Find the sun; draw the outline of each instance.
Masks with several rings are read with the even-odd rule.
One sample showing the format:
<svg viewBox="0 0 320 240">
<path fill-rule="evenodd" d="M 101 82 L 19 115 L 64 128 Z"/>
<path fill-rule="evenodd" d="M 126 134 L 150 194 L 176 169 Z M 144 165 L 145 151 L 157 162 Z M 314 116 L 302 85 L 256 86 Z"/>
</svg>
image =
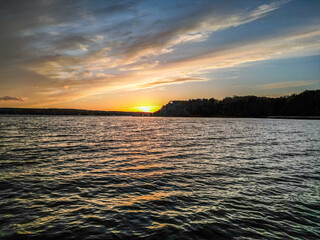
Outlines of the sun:
<svg viewBox="0 0 320 240">
<path fill-rule="evenodd" d="M 140 106 L 138 107 L 134 107 L 135 110 L 141 112 L 147 112 L 149 113 L 157 111 L 160 107 L 158 106 Z"/>
</svg>

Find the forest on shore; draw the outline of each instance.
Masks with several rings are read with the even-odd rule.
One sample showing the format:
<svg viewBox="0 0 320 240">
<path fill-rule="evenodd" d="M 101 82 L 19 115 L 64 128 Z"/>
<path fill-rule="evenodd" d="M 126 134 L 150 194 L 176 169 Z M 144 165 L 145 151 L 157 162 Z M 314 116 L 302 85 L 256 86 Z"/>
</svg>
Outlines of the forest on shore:
<svg viewBox="0 0 320 240">
<path fill-rule="evenodd" d="M 297 117 L 320 116 L 320 90 L 307 90 L 299 94 L 293 94 L 289 96 L 285 96 L 274 98 L 268 97 L 246 96 L 239 96 L 227 97 L 221 100 L 213 99 L 215 98 L 205 99 L 191 99 L 187 101 L 171 101 L 152 115 L 157 116 L 184 116 L 188 117 L 195 116 L 222 117 L 264 117 L 295 116 Z"/>
<path fill-rule="evenodd" d="M 36 108 L 0 108 L 0 114 L 11 115 L 71 115 L 104 116 L 152 116 L 175 117 L 257 117 L 262 118 L 266 117 L 281 118 L 303 118 L 320 119 L 320 90 L 307 90 L 299 94 L 293 94 L 289 96 L 283 96 L 275 98 L 269 97 L 245 96 L 239 96 L 227 97 L 221 100 L 213 99 L 215 98 L 205 99 L 192 99 L 185 101 L 171 101 L 156 112 L 152 113 L 134 112 L 108 111 L 82 110 L 80 109 L 62 109 L 50 108 L 46 109 Z"/>
</svg>

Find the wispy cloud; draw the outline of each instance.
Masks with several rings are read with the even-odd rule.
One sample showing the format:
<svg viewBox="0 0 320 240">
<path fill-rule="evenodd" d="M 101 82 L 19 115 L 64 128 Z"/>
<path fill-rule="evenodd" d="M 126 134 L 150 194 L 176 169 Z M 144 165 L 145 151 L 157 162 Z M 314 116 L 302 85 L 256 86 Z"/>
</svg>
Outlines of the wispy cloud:
<svg viewBox="0 0 320 240">
<path fill-rule="evenodd" d="M 111 74 L 109 70 L 116 69 L 124 72 L 133 71 L 147 71 L 156 67 L 160 69 L 167 69 L 166 64 L 162 67 L 159 60 L 147 61 L 140 61 L 144 58 L 174 52 L 173 47 L 189 42 L 195 43 L 205 41 L 209 35 L 216 31 L 220 31 L 228 28 L 242 25 L 263 17 L 269 13 L 277 9 L 286 2 L 284 1 L 261 5 L 252 10 L 232 11 L 225 10 L 220 13 L 215 4 L 209 6 L 199 12 L 192 11 L 183 16 L 170 26 L 163 31 L 159 31 L 154 34 L 136 37 L 132 44 L 122 44 L 116 45 L 113 43 L 108 46 L 99 46 L 96 40 L 94 42 L 90 37 L 75 35 L 66 36 L 52 42 L 56 47 L 53 52 L 58 51 L 56 54 L 44 55 L 30 61 L 26 64 L 27 69 L 47 78 L 52 79 L 51 84 L 63 86 L 67 85 L 71 88 L 72 85 L 80 86 L 81 84 L 85 87 L 84 91 L 88 90 L 88 82 L 90 82 L 91 87 L 96 88 L 102 82 L 106 85 L 110 84 L 114 86 L 114 81 L 109 81 L 110 78 L 101 79 L 102 74 L 115 76 L 120 87 L 128 75 Z M 240 62 L 247 62 L 248 60 L 242 60 L 238 57 L 231 61 L 229 60 L 214 64 L 212 64 L 212 69 L 217 68 L 234 66 Z M 78 54 L 66 54 L 63 50 L 79 50 Z M 179 76 L 176 79 L 184 79 L 184 81 L 190 81 L 195 78 Z M 139 85 L 142 86 L 156 86 L 152 77 L 149 84 Z M 171 79 L 176 73 L 169 76 L 165 74 L 164 79 Z M 145 77 L 137 80 L 136 84 L 145 81 Z M 251 58 L 251 62 L 260 58 Z M 179 62 L 173 63 L 179 68 Z M 193 67 L 186 72 L 194 71 Z M 135 85 L 133 82 L 127 86 Z M 116 49 L 122 49 L 117 53 Z M 199 56 L 193 56 L 194 60 Z M 202 60 L 206 60 L 206 55 Z M 105 38 L 99 37 L 100 40 Z M 133 77 L 136 73 L 132 73 Z M 233 58 L 236 56 L 229 56 Z"/>
<path fill-rule="evenodd" d="M 268 84 L 260 85 L 259 88 L 262 89 L 268 90 L 271 89 L 278 89 L 294 87 L 305 86 L 314 84 L 318 82 L 320 82 L 320 80 L 318 81 L 290 81 L 280 82 Z"/>
<path fill-rule="evenodd" d="M 0 101 L 16 101 L 23 102 L 27 101 L 27 98 L 22 97 L 10 96 L 3 96 L 5 97 L 0 97 Z"/>
<path fill-rule="evenodd" d="M 157 73 L 164 72 L 172 74 L 176 72 L 186 72 L 186 71 L 194 73 L 196 72 L 201 73 L 210 70 L 229 68 L 241 65 L 247 63 L 273 59 L 284 58 L 295 56 L 304 56 L 320 54 L 320 50 L 318 46 L 320 35 L 319 26 L 317 25 L 303 31 L 299 31 L 277 36 L 271 36 L 268 38 L 260 39 L 246 43 L 230 45 L 220 49 L 213 49 L 206 52 L 181 59 L 164 64 L 153 71 L 153 73 Z"/>
<path fill-rule="evenodd" d="M 159 61 L 155 61 L 153 62 L 144 62 L 136 64 L 131 64 L 133 65 L 125 66 L 118 69 L 121 71 L 132 71 L 143 70 L 155 68 L 159 63 Z"/>
<path fill-rule="evenodd" d="M 147 35 L 143 37 L 136 42 L 126 48 L 124 53 L 126 57 L 126 61 L 137 61 L 143 57 L 154 55 L 159 55 L 172 52 L 175 46 L 189 42 L 198 42 L 205 41 L 211 33 L 218 31 L 221 31 L 225 29 L 238 26 L 249 23 L 265 16 L 269 13 L 275 10 L 288 1 L 279 1 L 268 4 L 261 5 L 255 9 L 250 11 L 232 12 L 223 12 L 223 14 L 219 14 L 219 12 L 215 5 L 209 7 L 197 13 L 194 11 L 171 25 L 173 26 L 165 30 L 152 35 Z"/>
<path fill-rule="evenodd" d="M 161 64 L 156 62 L 149 65 L 146 63 L 129 65 L 119 69 L 124 71 L 124 73 L 107 74 L 108 73 L 93 73 L 103 68 L 94 68 L 91 70 L 82 71 L 84 65 L 80 65 L 75 69 L 70 69 L 70 71 L 61 64 L 65 60 L 59 60 L 57 66 L 50 62 L 48 73 L 52 73 L 52 78 L 55 78 L 55 85 L 61 88 L 52 88 L 52 91 L 46 93 L 52 96 L 46 100 L 59 102 L 68 101 L 96 94 L 116 90 L 132 90 L 155 87 L 160 85 L 179 84 L 187 82 L 206 81 L 213 79 L 206 77 L 208 72 L 213 72 L 219 69 L 229 69 L 251 63 L 273 59 L 316 54 L 320 52 L 316 43 L 320 33 L 315 26 L 306 30 L 275 36 L 271 36 L 262 40 L 252 41 L 247 43 L 231 45 L 221 49 L 213 49 L 201 54 L 196 55 Z M 92 66 L 96 64 L 95 59 L 89 57 L 90 60 L 80 60 Z M 67 93 L 62 87 L 66 85 L 69 86 Z M 64 72 L 59 73 L 60 66 Z M 110 65 L 107 62 L 101 67 Z M 100 61 L 99 55 L 96 61 Z M 73 61 L 71 58 L 65 61 Z M 44 66 L 41 70 L 47 70 Z M 59 82 L 56 80 L 62 76 Z"/>
<path fill-rule="evenodd" d="M 208 79 L 196 77 L 180 77 L 182 78 L 177 78 L 165 79 L 159 80 L 152 82 L 147 83 L 139 85 L 138 84 L 138 88 L 148 88 L 161 85 L 174 84 L 186 82 L 188 82 L 193 81 L 191 82 L 198 81 L 205 81 Z"/>
</svg>

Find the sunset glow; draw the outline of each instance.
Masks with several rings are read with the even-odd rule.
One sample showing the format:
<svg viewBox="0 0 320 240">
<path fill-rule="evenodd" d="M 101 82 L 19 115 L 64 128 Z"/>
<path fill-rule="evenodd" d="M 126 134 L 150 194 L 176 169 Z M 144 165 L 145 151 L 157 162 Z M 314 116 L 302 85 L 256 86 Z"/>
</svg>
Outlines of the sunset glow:
<svg viewBox="0 0 320 240">
<path fill-rule="evenodd" d="M 154 112 L 160 109 L 161 106 L 140 106 L 138 107 L 134 107 L 133 109 L 139 112 L 147 112 L 149 113 Z"/>
<path fill-rule="evenodd" d="M 279 96 L 320 88 L 320 74 L 319 70 L 320 54 L 319 42 L 320 36 L 320 20 L 319 15 L 320 1 L 301 1 L 295 0 L 231 1 L 209 0 L 193 1 L 189 0 L 163 1 L 144 0 L 138 1 L 98 1 L 94 0 L 46 1 L 38 0 L 17 2 L 8 0 L 0 9 L 0 77 L 0 107 L 75 108 L 79 109 L 120 111 L 132 109 L 139 111 L 151 112 L 156 110 L 156 106 L 164 105 L 171 100 L 184 100 L 200 98 L 221 98 L 236 95 Z"/>
</svg>

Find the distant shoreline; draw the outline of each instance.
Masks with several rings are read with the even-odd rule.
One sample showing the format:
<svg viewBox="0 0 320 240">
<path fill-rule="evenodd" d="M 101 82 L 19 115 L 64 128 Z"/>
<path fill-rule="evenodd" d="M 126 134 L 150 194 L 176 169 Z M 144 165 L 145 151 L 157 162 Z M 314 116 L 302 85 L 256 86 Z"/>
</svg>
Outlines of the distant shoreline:
<svg viewBox="0 0 320 240">
<path fill-rule="evenodd" d="M 11 108 L 0 108 L 0 115 L 35 115 L 39 116 L 43 115 L 48 116 L 148 116 L 152 114 L 150 113 L 138 112 L 133 112 L 111 111 L 106 111 L 88 110 L 76 109 L 72 109 L 44 108 Z"/>
<path fill-rule="evenodd" d="M 0 115 L 51 115 L 58 116 L 62 115 L 83 116 L 147 116 L 170 117 L 188 117 L 243 118 L 258 118 L 281 119 L 301 119 L 320 120 L 320 90 L 307 90 L 299 94 L 293 94 L 289 96 L 284 96 L 276 98 L 251 96 L 240 96 L 227 97 L 222 100 L 218 100 L 213 98 L 207 99 L 191 99 L 187 101 L 171 101 L 159 110 L 153 113 L 143 112 L 102 111 L 96 110 L 69 109 L 49 108 L 0 108 Z"/>
<path fill-rule="evenodd" d="M 155 116 L 151 114 L 153 113 L 143 113 L 137 112 L 139 113 L 133 112 L 134 113 L 128 112 L 118 112 L 122 114 L 116 114 L 108 112 L 105 114 L 59 114 L 61 113 L 57 114 L 50 113 L 52 114 L 40 113 L 27 113 L 29 114 L 21 113 L 17 113 L 9 114 L 1 112 L 1 108 L 0 111 L 0 117 L 3 116 L 15 116 L 20 117 L 27 116 L 31 116 L 40 117 L 38 116 L 48 117 L 52 116 L 53 117 L 62 116 L 60 117 L 71 116 L 79 116 L 83 117 L 102 116 L 119 117 L 123 116 L 140 117 L 150 117 L 171 118 L 238 118 L 265 119 L 282 119 L 303 120 L 320 120 L 320 116 L 272 116 L 260 117 L 256 117 L 222 116 L 217 116 L 193 115 L 189 115 L 181 116 L 183 115 L 173 116 L 175 115 L 167 116 Z"/>
</svg>

